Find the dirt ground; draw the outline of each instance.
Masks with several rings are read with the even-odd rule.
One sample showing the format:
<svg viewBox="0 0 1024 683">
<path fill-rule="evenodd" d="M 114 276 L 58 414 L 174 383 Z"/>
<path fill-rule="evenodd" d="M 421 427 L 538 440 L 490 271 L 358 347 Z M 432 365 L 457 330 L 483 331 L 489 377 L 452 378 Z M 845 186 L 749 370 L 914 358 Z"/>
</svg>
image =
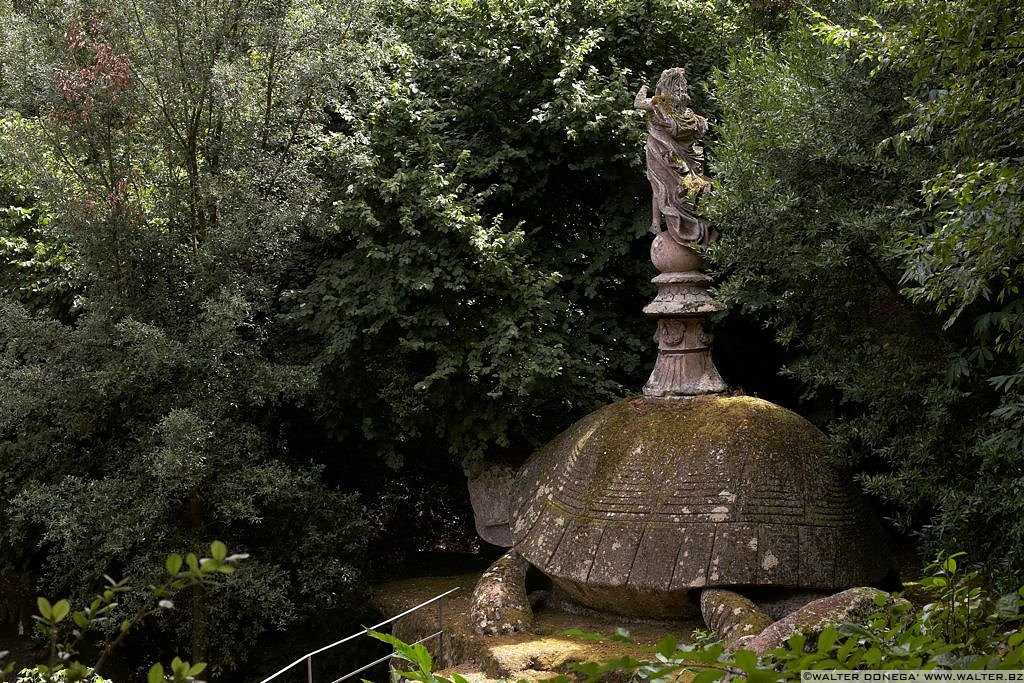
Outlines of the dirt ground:
<svg viewBox="0 0 1024 683">
<path fill-rule="evenodd" d="M 378 586 L 375 592 L 374 605 L 386 615 L 395 615 L 455 587 L 461 589 L 445 599 L 440 611 L 445 633 L 440 665 L 449 671 L 456 671 L 475 683 L 486 683 L 501 679 L 539 681 L 561 674 L 572 674 L 570 664 L 590 661 L 602 662 L 628 655 L 634 658 L 650 656 L 650 648 L 668 634 L 672 634 L 681 642 L 689 642 L 693 630 L 704 625 L 699 621 L 636 621 L 590 613 L 572 613 L 555 609 L 538 609 L 531 632 L 494 636 L 478 636 L 468 628 L 469 597 L 480 574 L 462 574 L 453 576 L 427 577 L 396 581 Z M 408 643 L 438 631 L 439 610 L 432 605 L 398 621 L 393 632 Z M 610 636 L 620 628 L 627 630 L 632 643 L 609 640 L 597 640 L 565 634 L 570 628 Z M 426 644 L 434 656 L 438 656 L 437 642 L 435 638 Z"/>
</svg>

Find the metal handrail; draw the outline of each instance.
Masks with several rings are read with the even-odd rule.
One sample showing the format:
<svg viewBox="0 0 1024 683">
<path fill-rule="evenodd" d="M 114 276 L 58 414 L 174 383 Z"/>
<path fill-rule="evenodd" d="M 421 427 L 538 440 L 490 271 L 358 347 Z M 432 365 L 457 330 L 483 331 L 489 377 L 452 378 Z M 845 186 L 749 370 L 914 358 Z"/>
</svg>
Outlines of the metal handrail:
<svg viewBox="0 0 1024 683">
<path fill-rule="evenodd" d="M 308 653 L 261 681 L 260 683 L 268 683 L 305 661 L 307 665 L 307 683 L 313 683 L 312 664 L 312 657 L 366 634 L 371 630 L 375 631 L 384 626 L 440 600 L 461 589 L 461 587 L 455 587 L 384 621 L 330 644 Z M 443 603 L 438 611 L 439 630 L 413 644 L 418 644 L 443 634 Z M 378 660 L 332 682 L 338 683 L 388 659 L 393 655 L 388 655 Z"/>
<path fill-rule="evenodd" d="M 395 653 L 391 653 L 341 677 L 331 683 L 340 683 L 344 681 L 393 657 Z M 420 644 L 426 641 L 444 634 L 442 629 L 413 643 L 413 645 Z"/>
</svg>

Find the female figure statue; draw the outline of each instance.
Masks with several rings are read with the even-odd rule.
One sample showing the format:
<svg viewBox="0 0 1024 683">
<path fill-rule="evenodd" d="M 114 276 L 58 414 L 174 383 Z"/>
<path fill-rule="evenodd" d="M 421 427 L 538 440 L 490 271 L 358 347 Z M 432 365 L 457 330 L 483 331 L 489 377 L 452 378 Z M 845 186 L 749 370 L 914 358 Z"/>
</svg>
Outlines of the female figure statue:
<svg viewBox="0 0 1024 683">
<path fill-rule="evenodd" d="M 711 182 L 703 173 L 703 149 L 698 143 L 707 132 L 708 120 L 690 110 L 685 68 L 673 68 L 664 71 L 657 84 L 654 96 L 649 98 L 647 86 L 642 87 L 635 98 L 634 107 L 648 111 L 648 139 L 645 146 L 647 173 L 652 189 L 652 220 L 651 231 L 656 235 L 665 230 L 674 242 L 682 246 L 693 244 L 709 245 L 718 235 L 706 219 L 697 214 L 697 203 L 700 197 L 710 191 Z M 662 215 L 666 225 L 662 229 Z"/>
</svg>

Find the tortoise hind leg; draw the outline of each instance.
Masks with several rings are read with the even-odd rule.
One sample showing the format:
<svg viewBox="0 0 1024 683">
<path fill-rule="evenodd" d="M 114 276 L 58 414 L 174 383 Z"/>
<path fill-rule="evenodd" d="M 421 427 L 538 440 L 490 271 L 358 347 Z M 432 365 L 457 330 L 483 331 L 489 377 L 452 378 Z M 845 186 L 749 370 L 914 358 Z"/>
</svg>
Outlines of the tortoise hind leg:
<svg viewBox="0 0 1024 683">
<path fill-rule="evenodd" d="M 512 633 L 529 629 L 533 621 L 533 614 L 526 591 L 526 573 L 529 566 L 528 562 L 514 550 L 510 550 L 487 569 L 477 583 L 472 594 L 470 610 L 470 623 L 475 633 L 491 635 Z"/>
<path fill-rule="evenodd" d="M 699 596 L 703 619 L 708 628 L 717 633 L 726 649 L 730 651 L 744 646 L 745 642 L 758 635 L 773 623 L 773 619 L 756 604 L 746 597 L 732 591 L 721 589 L 704 589 Z"/>
</svg>

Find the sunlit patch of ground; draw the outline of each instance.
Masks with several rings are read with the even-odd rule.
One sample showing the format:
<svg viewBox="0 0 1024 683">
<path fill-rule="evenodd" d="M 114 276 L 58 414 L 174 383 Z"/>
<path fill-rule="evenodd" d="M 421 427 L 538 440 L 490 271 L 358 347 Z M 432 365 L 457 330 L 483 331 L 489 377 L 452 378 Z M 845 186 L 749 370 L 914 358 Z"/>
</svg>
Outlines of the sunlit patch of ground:
<svg viewBox="0 0 1024 683">
<path fill-rule="evenodd" d="M 630 621 L 621 617 L 570 613 L 554 609 L 539 609 L 531 632 L 496 636 L 479 636 L 468 629 L 469 599 L 479 573 L 440 577 L 427 577 L 395 581 L 377 587 L 373 603 L 386 615 L 393 615 L 457 586 L 462 589 L 445 600 L 441 611 L 445 628 L 444 665 L 477 683 L 506 678 L 511 681 L 522 679 L 539 681 L 563 673 L 571 673 L 571 663 L 590 661 L 602 662 L 628 655 L 635 658 L 650 656 L 649 648 L 670 632 L 682 642 L 688 641 L 693 630 L 704 625 L 698 621 Z M 439 610 L 432 605 L 403 619 L 396 625 L 395 634 L 408 643 L 438 631 Z M 574 628 L 587 632 L 613 634 L 619 626 L 627 629 L 634 644 L 605 640 L 598 641 L 564 634 L 566 630 Z M 437 644 L 432 640 L 428 647 L 436 658 Z"/>
</svg>

